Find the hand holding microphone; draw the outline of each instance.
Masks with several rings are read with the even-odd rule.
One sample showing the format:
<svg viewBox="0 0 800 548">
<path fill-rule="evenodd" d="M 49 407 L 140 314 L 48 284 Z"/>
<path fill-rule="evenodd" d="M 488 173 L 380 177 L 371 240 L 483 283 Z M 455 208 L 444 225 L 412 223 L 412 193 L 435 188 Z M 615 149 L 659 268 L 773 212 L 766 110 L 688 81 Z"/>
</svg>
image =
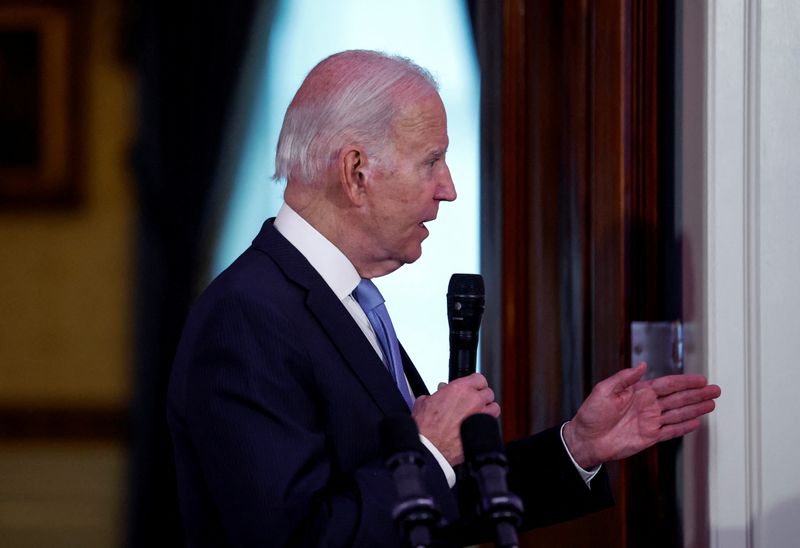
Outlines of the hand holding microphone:
<svg viewBox="0 0 800 548">
<path fill-rule="evenodd" d="M 417 398 L 412 413 L 421 434 L 433 443 L 452 466 L 460 464 L 464 459 L 459 429 L 465 418 L 476 413 L 484 413 L 498 418 L 501 408 L 494 400 L 494 394 L 484 376 L 476 372 L 478 334 L 484 307 L 484 286 L 482 276 L 474 274 L 453 274 L 448 287 L 447 300 L 448 321 L 450 326 L 450 353 L 449 384 L 442 383 L 434 394 Z"/>
<path fill-rule="evenodd" d="M 464 458 L 459 429 L 465 418 L 476 413 L 484 413 L 497 418 L 500 414 L 500 407 L 494 400 L 494 393 L 483 375 L 475 373 L 449 383 L 440 385 L 439 390 L 430 396 L 422 396 L 417 399 L 412 410 L 412 416 L 416 422 L 420 433 L 433 443 L 449 463 L 454 466 L 463 462 Z"/>
</svg>

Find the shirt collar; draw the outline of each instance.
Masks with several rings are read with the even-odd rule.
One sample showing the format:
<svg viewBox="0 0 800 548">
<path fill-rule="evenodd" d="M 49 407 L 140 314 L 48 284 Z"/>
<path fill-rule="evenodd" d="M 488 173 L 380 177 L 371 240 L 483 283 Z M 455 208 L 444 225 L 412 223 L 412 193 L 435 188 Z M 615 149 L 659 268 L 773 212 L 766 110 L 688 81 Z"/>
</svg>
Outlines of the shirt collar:
<svg viewBox="0 0 800 548">
<path fill-rule="evenodd" d="M 274 226 L 310 263 L 340 300 L 351 294 L 361 280 L 355 268 L 349 260 L 342 252 L 288 205 L 283 203 L 274 221 Z"/>
</svg>

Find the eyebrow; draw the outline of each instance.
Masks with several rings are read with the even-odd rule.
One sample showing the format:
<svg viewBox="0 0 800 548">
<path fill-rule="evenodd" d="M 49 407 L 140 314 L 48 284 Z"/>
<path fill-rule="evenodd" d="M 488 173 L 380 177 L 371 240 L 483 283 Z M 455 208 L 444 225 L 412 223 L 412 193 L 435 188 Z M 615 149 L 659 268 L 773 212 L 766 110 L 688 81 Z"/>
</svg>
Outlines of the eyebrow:
<svg viewBox="0 0 800 548">
<path fill-rule="evenodd" d="M 419 164 L 425 166 L 429 165 L 438 161 L 443 157 L 443 150 L 435 150 L 425 155 L 421 160 Z"/>
</svg>

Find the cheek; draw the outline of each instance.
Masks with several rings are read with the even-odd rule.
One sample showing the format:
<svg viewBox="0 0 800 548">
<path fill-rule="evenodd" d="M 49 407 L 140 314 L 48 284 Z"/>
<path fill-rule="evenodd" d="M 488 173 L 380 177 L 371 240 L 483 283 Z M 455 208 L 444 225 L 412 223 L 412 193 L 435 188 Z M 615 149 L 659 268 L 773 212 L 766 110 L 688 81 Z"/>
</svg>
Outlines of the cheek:
<svg viewBox="0 0 800 548">
<path fill-rule="evenodd" d="M 380 205 L 379 215 L 384 223 L 396 225 L 401 225 L 407 223 L 409 218 L 414 217 L 419 207 L 419 195 L 412 192 L 405 192 L 395 191 L 385 195 Z M 398 190 L 406 190 L 404 189 L 395 189 Z"/>
</svg>

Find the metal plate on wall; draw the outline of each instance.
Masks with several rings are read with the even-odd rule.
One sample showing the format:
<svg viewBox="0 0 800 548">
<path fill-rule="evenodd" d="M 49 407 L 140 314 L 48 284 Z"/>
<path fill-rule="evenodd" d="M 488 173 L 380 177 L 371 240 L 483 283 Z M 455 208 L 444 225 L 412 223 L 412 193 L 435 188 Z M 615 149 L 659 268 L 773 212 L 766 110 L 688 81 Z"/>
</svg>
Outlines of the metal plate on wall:
<svg viewBox="0 0 800 548">
<path fill-rule="evenodd" d="M 666 375 L 683 373 L 683 324 L 679 321 L 671 322 L 631 322 L 631 368 L 644 361 L 649 365 L 644 378 L 649 379 Z"/>
</svg>

